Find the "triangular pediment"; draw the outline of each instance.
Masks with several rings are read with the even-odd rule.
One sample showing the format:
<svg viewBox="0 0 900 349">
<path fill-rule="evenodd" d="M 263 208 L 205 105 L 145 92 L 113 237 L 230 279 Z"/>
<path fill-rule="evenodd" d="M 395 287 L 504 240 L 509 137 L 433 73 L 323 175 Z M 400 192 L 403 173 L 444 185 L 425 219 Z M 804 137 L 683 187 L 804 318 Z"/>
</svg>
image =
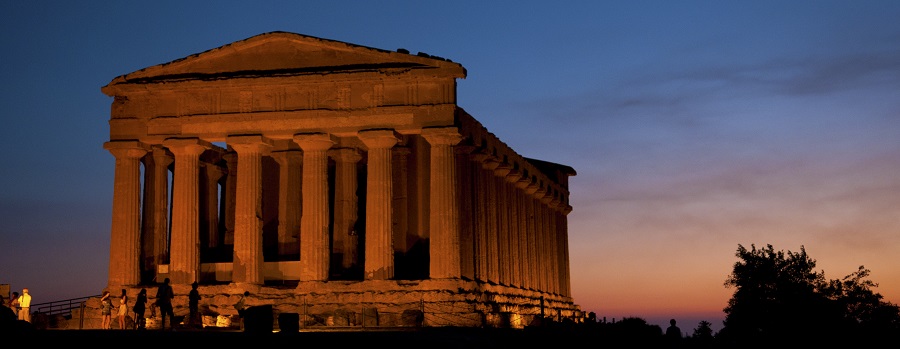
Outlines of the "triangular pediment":
<svg viewBox="0 0 900 349">
<path fill-rule="evenodd" d="M 461 78 L 465 78 L 465 69 L 459 64 L 442 58 L 421 54 L 413 54 L 378 49 L 298 34 L 285 32 L 270 32 L 239 41 L 173 61 L 139 70 L 113 79 L 109 85 L 133 83 L 147 83 L 180 80 L 205 79 L 217 79 L 247 76 L 279 76 L 299 74 L 342 72 L 362 70 L 412 69 L 434 69 L 443 70 L 445 74 Z"/>
</svg>

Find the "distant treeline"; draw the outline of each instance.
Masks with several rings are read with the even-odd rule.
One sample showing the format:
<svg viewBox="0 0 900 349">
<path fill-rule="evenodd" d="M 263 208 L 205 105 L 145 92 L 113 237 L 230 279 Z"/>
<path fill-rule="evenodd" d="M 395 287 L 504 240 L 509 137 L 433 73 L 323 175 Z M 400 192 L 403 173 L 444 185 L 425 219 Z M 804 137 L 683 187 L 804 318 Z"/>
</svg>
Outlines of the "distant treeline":
<svg viewBox="0 0 900 349">
<path fill-rule="evenodd" d="M 591 342 L 658 347 L 703 348 L 800 348 L 818 345 L 830 347 L 841 345 L 856 347 L 895 342 L 900 336 L 900 308 L 894 304 L 883 300 L 883 296 L 873 291 L 878 285 L 868 279 L 870 271 L 861 265 L 856 272 L 839 279 L 827 280 L 823 271 L 815 271 L 816 261 L 810 258 L 802 245 L 799 252 L 776 251 L 771 244 L 759 249 L 754 245 L 749 249 L 739 244 L 736 254 L 739 260 L 733 265 L 733 272 L 726 278 L 724 286 L 736 290 L 724 309 L 726 315 L 722 330 L 713 333 L 709 322 L 703 321 L 684 338 L 668 337 L 660 326 L 649 324 L 641 318 L 626 318 L 616 322 L 595 321 L 596 316 L 588 316 L 589 321 L 581 323 L 566 320 L 546 322 L 539 330 L 548 336 L 565 336 Z"/>
</svg>

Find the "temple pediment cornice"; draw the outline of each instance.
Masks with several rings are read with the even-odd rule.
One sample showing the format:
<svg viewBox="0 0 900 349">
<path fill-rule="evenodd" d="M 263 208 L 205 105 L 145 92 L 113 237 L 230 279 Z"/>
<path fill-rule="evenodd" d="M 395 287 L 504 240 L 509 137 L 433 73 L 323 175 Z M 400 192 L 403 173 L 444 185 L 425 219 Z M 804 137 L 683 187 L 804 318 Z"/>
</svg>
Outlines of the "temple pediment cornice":
<svg viewBox="0 0 900 349">
<path fill-rule="evenodd" d="M 390 76 L 415 72 L 428 72 L 424 75 L 452 78 L 465 78 L 467 72 L 459 63 L 421 53 L 414 55 L 404 51 L 396 52 L 287 32 L 269 32 L 166 63 L 153 66 L 114 78 L 102 91 L 111 96 L 119 94 L 121 86 L 157 84 L 188 81 L 209 81 L 267 77 L 275 78 L 309 75 L 317 76 L 326 75 L 366 73 L 374 72 Z"/>
</svg>

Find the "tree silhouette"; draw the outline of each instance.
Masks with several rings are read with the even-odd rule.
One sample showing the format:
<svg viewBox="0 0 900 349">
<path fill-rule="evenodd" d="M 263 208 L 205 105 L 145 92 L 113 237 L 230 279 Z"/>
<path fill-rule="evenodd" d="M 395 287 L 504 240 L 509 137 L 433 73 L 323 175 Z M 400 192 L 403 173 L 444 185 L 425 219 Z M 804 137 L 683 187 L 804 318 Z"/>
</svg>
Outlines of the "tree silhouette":
<svg viewBox="0 0 900 349">
<path fill-rule="evenodd" d="M 882 301 L 882 296 L 870 290 L 878 285 L 865 279 L 870 273 L 863 266 L 856 272 L 840 280 L 826 280 L 822 271 L 815 271 L 816 261 L 808 256 L 802 245 L 799 252 L 777 251 L 770 245 L 758 250 L 754 244 L 749 250 L 739 244 L 736 255 L 739 259 L 725 283 L 726 287 L 734 287 L 735 291 L 724 311 L 726 315 L 724 327 L 716 336 L 724 342 L 749 346 L 777 341 L 781 343 L 828 343 L 832 344 L 851 341 L 858 335 L 879 336 L 897 332 L 900 317 L 897 306 Z"/>
<path fill-rule="evenodd" d="M 692 339 L 703 340 L 713 340 L 713 331 L 711 327 L 711 323 L 707 321 L 703 320 L 699 322 L 698 327 L 695 328 L 691 337 Z"/>
<path fill-rule="evenodd" d="M 858 270 L 840 280 L 831 280 L 820 287 L 822 293 L 832 300 L 836 302 L 838 307 L 843 311 L 845 316 L 855 325 L 854 330 L 868 336 L 876 336 L 898 331 L 900 327 L 900 309 L 897 305 L 883 301 L 883 296 L 871 290 L 879 285 L 867 279 L 871 271 L 860 266 Z"/>
</svg>

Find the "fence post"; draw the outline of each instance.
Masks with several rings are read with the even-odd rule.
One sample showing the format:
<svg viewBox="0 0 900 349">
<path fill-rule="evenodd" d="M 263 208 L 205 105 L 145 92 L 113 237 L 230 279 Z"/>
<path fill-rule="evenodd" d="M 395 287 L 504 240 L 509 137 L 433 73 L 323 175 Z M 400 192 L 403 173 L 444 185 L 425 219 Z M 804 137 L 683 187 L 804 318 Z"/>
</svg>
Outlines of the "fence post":
<svg viewBox="0 0 900 349">
<path fill-rule="evenodd" d="M 82 301 L 80 304 L 79 319 L 79 330 L 83 329 L 84 315 L 84 314 L 86 307 L 86 301 Z"/>
</svg>

